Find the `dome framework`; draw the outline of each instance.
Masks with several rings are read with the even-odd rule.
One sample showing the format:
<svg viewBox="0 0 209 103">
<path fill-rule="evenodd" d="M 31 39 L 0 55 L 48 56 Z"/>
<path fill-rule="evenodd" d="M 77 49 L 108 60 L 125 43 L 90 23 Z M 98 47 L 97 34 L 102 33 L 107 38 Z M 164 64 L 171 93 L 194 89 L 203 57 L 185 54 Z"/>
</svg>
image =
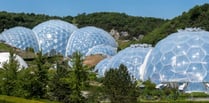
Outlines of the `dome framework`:
<svg viewBox="0 0 209 103">
<path fill-rule="evenodd" d="M 180 87 L 178 88 L 187 92 L 203 92 L 208 91 L 208 87 L 207 85 L 209 81 L 209 32 L 198 29 L 186 29 L 170 35 L 164 39 L 159 42 L 153 50 L 148 61 L 147 68 L 146 66 L 146 70 L 144 73 L 144 78 L 145 80 L 149 78 L 155 83 L 157 84 L 166 83 L 173 83 Z M 198 88 L 203 88 L 201 89 L 196 89 Z"/>
</svg>

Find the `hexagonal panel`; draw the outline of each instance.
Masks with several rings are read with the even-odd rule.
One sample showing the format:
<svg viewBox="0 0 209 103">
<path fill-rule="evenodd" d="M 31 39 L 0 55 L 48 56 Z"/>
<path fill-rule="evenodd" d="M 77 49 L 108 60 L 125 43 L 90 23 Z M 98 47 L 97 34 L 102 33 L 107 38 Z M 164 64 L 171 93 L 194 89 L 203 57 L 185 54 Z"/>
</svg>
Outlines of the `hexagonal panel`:
<svg viewBox="0 0 209 103">
<path fill-rule="evenodd" d="M 187 75 L 191 82 L 198 82 L 202 81 L 205 76 L 206 76 L 207 72 L 203 67 L 201 63 L 193 63 L 191 64 L 190 64 L 188 69 L 187 70 Z"/>
<path fill-rule="evenodd" d="M 209 53 L 209 43 L 204 43 L 202 47 L 205 51 L 208 55 Z"/>
<path fill-rule="evenodd" d="M 152 64 L 156 64 L 156 62 L 159 62 L 162 55 L 162 53 L 158 52 L 157 53 L 159 54 L 153 55 L 150 56 Z"/>
<path fill-rule="evenodd" d="M 203 57 L 204 59 L 205 53 L 201 48 L 197 47 L 192 47 L 194 48 L 190 48 L 188 51 L 188 56 L 190 60 L 190 61 L 194 62 L 198 62 L 202 61 Z"/>
<path fill-rule="evenodd" d="M 162 47 L 160 49 L 161 52 L 167 52 L 172 51 L 175 45 L 174 43 L 170 42 L 165 45 L 162 45 Z"/>
<path fill-rule="evenodd" d="M 166 82 L 164 81 L 170 81 L 171 78 L 172 80 L 172 76 L 173 77 L 175 73 L 172 71 L 170 70 L 172 70 L 172 66 L 166 66 L 162 69 L 161 69 L 160 73 L 159 71 L 161 81 L 164 82 L 162 81 Z"/>
<path fill-rule="evenodd" d="M 209 55 L 206 55 L 203 60 L 202 63 L 203 67 L 207 72 L 208 74 L 209 70 Z M 209 79 L 208 80 L 209 82 Z"/>
<path fill-rule="evenodd" d="M 206 42 L 209 43 L 209 36 L 207 35 L 201 35 L 202 42 L 203 40 L 205 42 L 204 45 Z"/>
<path fill-rule="evenodd" d="M 177 61 L 172 64 L 174 65 L 172 65 L 175 71 L 175 72 L 179 72 L 182 73 L 186 72 L 187 67 L 189 66 L 190 62 L 186 56 L 184 55 L 182 56 L 177 56 L 176 60 Z"/>
<path fill-rule="evenodd" d="M 189 47 L 187 43 L 180 43 L 182 44 L 177 44 L 173 50 L 176 55 L 186 55 L 187 54 L 187 50 Z"/>
<path fill-rule="evenodd" d="M 207 75 L 204 77 L 203 82 L 209 82 L 209 73 L 207 71 Z"/>
<path fill-rule="evenodd" d="M 198 47 L 202 45 L 203 43 L 203 42 L 200 38 L 200 36 L 196 35 L 194 35 L 188 42 L 188 44 L 192 47 Z"/>
<path fill-rule="evenodd" d="M 172 79 L 173 82 L 188 82 L 189 80 L 189 79 L 186 74 L 186 72 L 182 73 L 175 73 Z"/>
<path fill-rule="evenodd" d="M 153 73 L 151 77 L 150 78 L 153 82 L 158 83 L 160 83 L 160 77 L 159 73 Z"/>
<path fill-rule="evenodd" d="M 167 52 L 169 53 L 164 53 L 166 54 L 162 55 L 161 60 L 161 62 L 165 65 L 171 64 L 176 58 L 175 54 L 171 52 Z"/>
</svg>

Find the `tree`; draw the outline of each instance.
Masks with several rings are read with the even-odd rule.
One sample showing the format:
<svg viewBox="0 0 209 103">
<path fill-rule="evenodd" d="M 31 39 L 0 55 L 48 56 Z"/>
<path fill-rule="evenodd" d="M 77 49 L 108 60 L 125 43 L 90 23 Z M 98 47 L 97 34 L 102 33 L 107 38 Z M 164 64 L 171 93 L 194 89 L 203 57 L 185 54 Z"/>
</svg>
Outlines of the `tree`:
<svg viewBox="0 0 209 103">
<path fill-rule="evenodd" d="M 38 53 L 37 54 L 37 58 L 36 56 L 35 62 L 36 66 L 32 67 L 31 68 L 28 72 L 30 73 L 26 74 L 25 73 L 25 77 L 29 82 L 26 87 L 30 94 L 30 97 L 44 98 L 44 96 L 46 96 L 47 91 L 48 77 L 48 73 L 47 75 L 50 66 L 47 63 L 46 57 L 43 56 L 41 52 L 40 52 Z"/>
<path fill-rule="evenodd" d="M 53 75 L 51 79 L 50 80 L 49 86 L 50 90 L 50 92 L 49 90 L 51 96 L 53 100 L 60 101 L 65 103 L 69 103 L 70 102 L 70 98 L 71 90 L 70 83 L 65 79 L 69 79 L 70 75 L 69 74 L 69 68 L 67 62 L 68 61 L 63 61 L 61 62 L 57 61 L 56 65 L 56 69 L 54 70 L 50 70 L 52 71 L 52 75 Z"/>
<path fill-rule="evenodd" d="M 104 81 L 103 79 L 104 90 L 109 97 L 111 101 L 111 102 L 116 103 L 132 103 L 137 102 L 137 99 L 138 95 L 136 91 L 137 90 L 136 85 L 136 84 L 132 79 L 128 72 L 126 67 L 124 65 L 120 65 L 119 69 L 111 69 L 107 72 L 105 74 Z"/>
<path fill-rule="evenodd" d="M 19 85 L 18 76 L 19 65 L 16 59 L 16 57 L 13 51 L 11 51 L 10 54 L 8 63 L 4 63 L 3 66 L 2 70 L 1 68 L 0 70 L 1 80 L 2 78 L 1 83 L 1 90 L 2 94 L 9 95 L 16 95 L 16 91 L 19 91 L 17 90 Z"/>
<path fill-rule="evenodd" d="M 71 69 L 70 76 L 71 78 L 70 79 L 72 92 L 70 96 L 71 102 L 76 103 L 82 103 L 84 102 L 84 98 L 81 93 L 81 92 L 85 87 L 86 85 L 87 87 L 88 82 L 88 78 L 89 70 L 88 72 L 89 68 L 87 66 L 83 65 L 83 61 L 82 56 L 79 52 L 75 52 L 73 55 L 72 62 L 73 65 Z"/>
</svg>

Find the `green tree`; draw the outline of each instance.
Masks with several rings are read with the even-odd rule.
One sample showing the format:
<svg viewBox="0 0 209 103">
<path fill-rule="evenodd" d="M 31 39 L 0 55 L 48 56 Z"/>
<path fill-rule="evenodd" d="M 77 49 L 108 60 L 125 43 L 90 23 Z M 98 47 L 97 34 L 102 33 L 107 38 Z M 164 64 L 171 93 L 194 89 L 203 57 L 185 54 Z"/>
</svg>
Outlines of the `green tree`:
<svg viewBox="0 0 209 103">
<path fill-rule="evenodd" d="M 56 68 L 55 70 L 51 70 L 53 76 L 52 77 L 50 80 L 49 84 L 50 92 L 49 90 L 50 94 L 50 95 L 53 100 L 60 101 L 65 103 L 69 103 L 70 102 L 70 98 L 71 90 L 70 83 L 67 81 L 65 80 L 70 78 L 69 72 L 69 68 L 67 62 L 67 61 L 58 62 L 58 60 L 56 64 Z"/>
<path fill-rule="evenodd" d="M 1 84 L 1 90 L 2 94 L 9 95 L 16 95 L 16 93 L 15 93 L 17 90 L 19 85 L 18 76 L 18 70 L 20 69 L 19 64 L 16 59 L 16 57 L 13 51 L 11 51 L 10 54 L 8 63 L 4 63 L 3 66 L 2 70 L 1 68 L 0 70 L 1 82 L 0 86 Z"/>
<path fill-rule="evenodd" d="M 45 56 L 44 57 L 41 52 L 37 53 L 37 57 L 35 59 L 35 64 L 37 64 L 33 67 L 30 68 L 32 68 L 31 71 L 27 71 L 31 73 L 27 74 L 24 75 L 26 75 L 25 79 L 26 78 L 30 81 L 28 85 L 28 90 L 30 93 L 30 97 L 44 98 L 45 97 L 47 92 L 48 76 L 48 71 L 50 66 L 47 63 L 47 58 Z"/>
<path fill-rule="evenodd" d="M 81 92 L 85 87 L 86 86 L 88 85 L 88 78 L 89 72 L 89 68 L 83 64 L 83 60 L 82 55 L 78 52 L 77 52 L 73 54 L 72 63 L 73 65 L 71 69 L 70 76 L 71 78 L 70 79 L 72 92 L 70 96 L 71 102 L 76 103 L 83 103 L 84 101 L 84 97 L 83 97 Z"/>
<path fill-rule="evenodd" d="M 126 67 L 124 65 L 120 65 L 119 69 L 111 69 L 107 72 L 105 74 L 104 81 L 103 79 L 104 90 L 108 96 L 110 98 L 111 102 L 116 103 L 132 103 L 137 102 L 137 97 L 139 96 L 136 91 L 137 91 L 136 84 L 132 79 L 128 72 Z"/>
</svg>

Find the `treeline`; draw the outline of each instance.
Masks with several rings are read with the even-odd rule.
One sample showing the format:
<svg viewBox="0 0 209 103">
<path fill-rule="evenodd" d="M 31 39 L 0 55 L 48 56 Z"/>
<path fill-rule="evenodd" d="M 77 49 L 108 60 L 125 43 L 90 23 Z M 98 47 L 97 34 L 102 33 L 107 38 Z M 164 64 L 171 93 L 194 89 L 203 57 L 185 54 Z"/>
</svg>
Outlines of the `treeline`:
<svg viewBox="0 0 209 103">
<path fill-rule="evenodd" d="M 1 33 L 4 29 L 8 29 L 15 26 L 24 26 L 29 28 L 33 28 L 36 25 L 47 20 L 54 19 L 60 19 L 74 24 L 78 26 L 79 27 L 90 26 L 94 26 L 99 27 L 109 32 L 111 29 L 115 29 L 119 32 L 125 31 L 129 33 L 131 35 L 128 37 L 137 37 L 140 35 L 145 35 L 161 25 L 167 21 L 162 19 L 147 17 L 139 17 L 126 15 L 125 13 L 104 12 L 101 12 L 89 14 L 82 13 L 74 17 L 70 16 L 61 17 L 55 16 L 50 16 L 41 14 L 27 13 L 10 13 L 3 11 L 4 12 L 0 12 L 0 31 Z"/>
<path fill-rule="evenodd" d="M 2 12 L 0 12 L 0 32 L 4 31 L 4 29 L 8 29 L 16 26 L 24 26 L 29 28 L 33 28 L 36 25 L 44 21 L 51 19 L 60 19 L 60 17 L 53 16 L 41 15 L 42 14 L 37 15 L 33 13 L 8 13 L 4 11 Z"/>
<path fill-rule="evenodd" d="M 145 35 L 150 32 L 154 29 L 158 27 L 167 21 L 162 19 L 149 17 L 139 17 L 126 15 L 125 13 L 117 13 L 111 12 L 113 13 L 103 12 L 97 12 L 99 13 L 86 14 L 84 13 L 79 15 L 75 17 L 75 21 L 78 26 L 79 27 L 83 27 L 89 25 L 90 25 L 102 28 L 106 30 L 107 31 L 111 31 L 109 30 L 114 29 L 120 32 L 125 31 L 127 31 L 130 35 L 130 37 L 137 37 L 140 35 Z"/>
<path fill-rule="evenodd" d="M 209 31 L 209 4 L 205 4 L 200 6 L 198 5 L 191 9 L 187 12 L 183 12 L 181 16 L 176 17 L 173 19 L 167 22 L 158 28 L 157 28 L 144 37 L 142 41 L 140 42 L 143 42 L 155 45 L 158 41 L 164 38 L 168 35 L 172 33 L 177 32 L 178 29 L 190 28 L 194 28 L 197 27 L 202 29 L 205 30 Z"/>
</svg>

